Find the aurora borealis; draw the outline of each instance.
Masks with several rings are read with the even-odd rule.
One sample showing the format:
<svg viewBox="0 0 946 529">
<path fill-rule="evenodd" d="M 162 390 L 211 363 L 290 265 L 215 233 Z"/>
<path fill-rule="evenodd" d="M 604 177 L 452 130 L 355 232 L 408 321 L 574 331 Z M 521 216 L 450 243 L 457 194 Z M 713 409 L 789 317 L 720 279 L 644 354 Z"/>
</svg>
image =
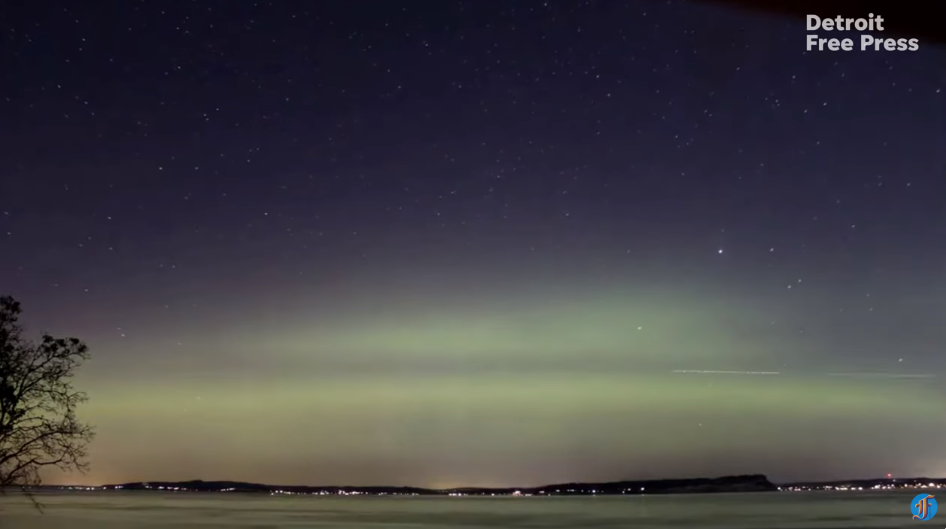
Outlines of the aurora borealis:
<svg viewBox="0 0 946 529">
<path fill-rule="evenodd" d="M 215 479 L 314 485 L 524 486 L 555 482 L 763 473 L 778 481 L 897 475 L 946 476 L 937 448 L 946 437 L 944 264 L 946 170 L 946 56 L 931 42 L 912 53 L 804 54 L 804 22 L 679 2 L 551 3 L 404 2 L 364 11 L 353 4 L 283 2 L 268 6 L 200 1 L 174 6 L 115 4 L 110 15 L 61 6 L 48 18 L 40 7 L 8 8 L 0 89 L 0 292 L 17 296 L 30 330 L 78 336 L 90 345 L 92 358 L 75 382 L 91 396 L 82 417 L 97 426 L 89 475 L 48 475 L 52 484 Z M 773 374 L 686 373 L 682 370 Z"/>
</svg>

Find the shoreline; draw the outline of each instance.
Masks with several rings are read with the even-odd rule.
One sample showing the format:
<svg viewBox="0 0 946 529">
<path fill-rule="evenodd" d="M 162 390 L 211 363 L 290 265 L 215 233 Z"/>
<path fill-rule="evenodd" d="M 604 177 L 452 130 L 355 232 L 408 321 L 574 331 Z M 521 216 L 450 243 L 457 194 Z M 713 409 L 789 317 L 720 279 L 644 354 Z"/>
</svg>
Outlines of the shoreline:
<svg viewBox="0 0 946 529">
<path fill-rule="evenodd" d="M 879 492 L 903 490 L 937 490 L 946 487 L 946 478 L 915 478 L 850 480 L 823 482 L 799 482 L 783 484 L 773 484 L 763 474 L 714 478 L 606 482 L 600 483 L 564 483 L 536 487 L 504 488 L 466 487 L 443 489 L 396 486 L 288 486 L 229 481 L 211 481 L 195 480 L 172 482 L 142 482 L 97 486 L 51 485 L 28 489 L 30 493 L 61 492 L 91 493 L 100 492 L 125 492 L 228 493 L 315 496 L 392 496 L 437 497 L 577 497 L 644 495 L 745 493 L 762 492 Z"/>
</svg>

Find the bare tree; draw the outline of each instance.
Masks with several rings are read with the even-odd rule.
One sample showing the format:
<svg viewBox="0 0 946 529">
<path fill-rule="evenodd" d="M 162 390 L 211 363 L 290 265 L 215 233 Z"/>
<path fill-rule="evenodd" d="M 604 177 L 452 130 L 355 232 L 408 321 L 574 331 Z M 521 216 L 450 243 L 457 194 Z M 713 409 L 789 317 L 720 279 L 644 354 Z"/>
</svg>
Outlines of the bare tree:
<svg viewBox="0 0 946 529">
<path fill-rule="evenodd" d="M 0 297 L 0 489 L 18 487 L 28 493 L 30 488 L 42 484 L 40 470 L 45 467 L 83 471 L 87 470 L 86 449 L 94 434 L 91 427 L 78 421 L 75 414 L 77 406 L 87 400 L 85 393 L 74 390 L 71 382 L 75 369 L 88 358 L 87 345 L 75 338 L 57 338 L 44 334 L 38 344 L 27 339 L 19 322 L 21 304 L 12 297 Z"/>
</svg>

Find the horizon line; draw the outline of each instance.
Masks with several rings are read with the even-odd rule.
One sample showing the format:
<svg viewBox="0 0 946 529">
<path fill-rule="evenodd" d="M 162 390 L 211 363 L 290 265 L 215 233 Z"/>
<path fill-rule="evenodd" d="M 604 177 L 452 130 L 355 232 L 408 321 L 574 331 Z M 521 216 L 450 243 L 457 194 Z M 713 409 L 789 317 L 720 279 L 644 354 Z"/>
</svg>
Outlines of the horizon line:
<svg viewBox="0 0 946 529">
<path fill-rule="evenodd" d="M 82 484 L 41 484 L 37 486 L 24 488 L 59 487 L 72 487 L 101 488 L 140 484 L 228 483 L 270 487 L 341 488 L 351 489 L 364 488 L 400 488 L 436 491 L 449 491 L 466 489 L 485 490 L 527 490 L 566 485 L 598 485 L 620 483 L 646 483 L 651 482 L 721 480 L 737 478 L 762 478 L 776 486 L 832 484 L 858 482 L 881 481 L 917 481 L 926 480 L 946 482 L 946 477 L 935 477 L 921 476 L 899 477 L 846 478 L 823 480 L 797 480 L 781 482 L 771 481 L 766 474 L 735 474 L 712 477 L 663 478 L 609 480 L 605 481 L 579 481 L 557 482 L 531 486 L 484 486 L 464 485 L 452 487 L 434 487 L 414 485 L 326 485 L 280 484 L 250 481 L 222 479 L 148 480 L 116 482 L 96 485 Z M 13 484 L 12 488 L 23 488 Z"/>
</svg>

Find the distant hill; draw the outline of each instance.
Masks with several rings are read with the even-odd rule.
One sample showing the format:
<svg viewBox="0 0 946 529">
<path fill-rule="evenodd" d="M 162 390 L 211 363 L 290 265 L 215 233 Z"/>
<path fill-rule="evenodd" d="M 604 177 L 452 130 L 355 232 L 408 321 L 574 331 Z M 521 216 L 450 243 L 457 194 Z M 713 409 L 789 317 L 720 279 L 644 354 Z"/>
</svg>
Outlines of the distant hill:
<svg viewBox="0 0 946 529">
<path fill-rule="evenodd" d="M 852 480 L 823 481 L 815 482 L 799 482 L 780 484 L 779 487 L 784 490 L 808 490 L 869 489 L 914 488 L 946 488 L 946 478 L 937 478 L 917 477 L 915 478 L 883 478 Z"/>
<path fill-rule="evenodd" d="M 665 494 L 775 491 L 779 489 L 763 475 L 747 475 L 711 478 L 607 482 L 601 483 L 566 483 L 527 488 L 475 488 L 432 489 L 415 487 L 377 486 L 369 487 L 341 486 L 284 486 L 228 481 L 207 481 L 197 480 L 177 482 L 137 482 L 96 487 L 95 490 L 170 491 L 306 494 L 427 495 L 604 495 L 631 494 Z"/>
</svg>

